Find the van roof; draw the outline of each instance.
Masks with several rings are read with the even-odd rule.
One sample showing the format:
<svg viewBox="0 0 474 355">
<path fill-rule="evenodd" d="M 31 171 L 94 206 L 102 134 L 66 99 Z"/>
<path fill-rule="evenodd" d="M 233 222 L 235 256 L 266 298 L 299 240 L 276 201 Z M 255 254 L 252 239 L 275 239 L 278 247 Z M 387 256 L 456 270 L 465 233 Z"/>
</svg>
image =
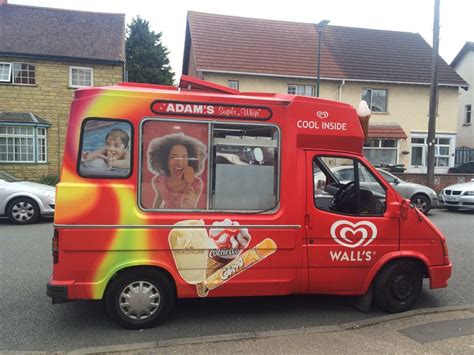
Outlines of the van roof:
<svg viewBox="0 0 474 355">
<path fill-rule="evenodd" d="M 347 151 L 361 154 L 364 141 L 363 132 L 355 110 L 350 104 L 313 97 L 301 96 L 279 93 L 244 92 L 189 76 L 183 75 L 178 86 L 171 86 L 132 82 L 120 83 L 113 86 L 78 89 L 75 93 L 75 100 L 96 97 L 129 96 L 131 100 L 140 99 L 151 100 L 146 109 L 140 109 L 141 117 L 153 115 L 168 116 L 172 114 L 168 111 L 163 111 L 163 105 L 173 103 L 178 104 L 207 106 L 212 105 L 225 109 L 233 107 L 239 108 L 262 109 L 262 115 L 257 118 L 242 115 L 233 117 L 210 115 L 199 115 L 183 114 L 173 111 L 174 117 L 187 116 L 199 117 L 249 120 L 268 120 L 273 117 L 272 110 L 280 112 L 279 117 L 291 118 L 283 121 L 276 117 L 274 122 L 280 122 L 288 126 L 286 133 L 297 138 L 296 144 L 299 148 Z"/>
</svg>

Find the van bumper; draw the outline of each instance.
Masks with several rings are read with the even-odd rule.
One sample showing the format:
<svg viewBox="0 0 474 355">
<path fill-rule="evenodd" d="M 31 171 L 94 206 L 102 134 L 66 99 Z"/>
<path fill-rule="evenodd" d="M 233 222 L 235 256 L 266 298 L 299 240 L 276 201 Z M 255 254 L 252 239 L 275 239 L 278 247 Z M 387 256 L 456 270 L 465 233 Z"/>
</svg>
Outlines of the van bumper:
<svg viewBox="0 0 474 355">
<path fill-rule="evenodd" d="M 51 278 L 48 283 L 46 292 L 47 296 L 52 298 L 52 303 L 55 304 L 64 303 L 68 302 L 73 301 L 73 299 L 69 299 L 69 295 L 68 288 L 71 284 L 70 282 L 64 283 L 60 283 L 56 282 Z"/>
<path fill-rule="evenodd" d="M 450 278 L 452 271 L 452 265 L 450 262 L 449 264 L 441 266 L 433 266 L 429 268 L 430 282 L 430 288 L 433 289 L 442 288 L 447 287 L 449 278 Z"/>
</svg>

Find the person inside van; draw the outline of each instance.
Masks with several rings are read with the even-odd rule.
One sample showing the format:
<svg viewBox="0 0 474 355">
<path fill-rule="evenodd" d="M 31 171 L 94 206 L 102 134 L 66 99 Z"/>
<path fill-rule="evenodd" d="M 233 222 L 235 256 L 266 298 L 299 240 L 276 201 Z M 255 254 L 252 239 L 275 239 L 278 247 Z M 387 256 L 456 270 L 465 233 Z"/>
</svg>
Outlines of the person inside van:
<svg viewBox="0 0 474 355">
<path fill-rule="evenodd" d="M 120 129 L 112 129 L 107 134 L 105 138 L 105 146 L 93 152 L 83 151 L 81 157 L 81 162 L 83 166 L 106 170 L 114 168 L 123 169 L 130 169 L 129 137 L 128 133 Z"/>
<path fill-rule="evenodd" d="M 205 205 L 199 207 L 199 202 L 203 187 L 203 182 L 199 176 L 204 171 L 206 156 L 206 146 L 200 141 L 195 138 L 186 135 L 182 133 L 176 133 L 153 139 L 150 143 L 148 150 L 148 164 L 149 170 L 156 174 L 152 180 L 152 185 L 156 195 L 153 204 L 153 208 L 182 209 L 205 208 Z"/>
</svg>

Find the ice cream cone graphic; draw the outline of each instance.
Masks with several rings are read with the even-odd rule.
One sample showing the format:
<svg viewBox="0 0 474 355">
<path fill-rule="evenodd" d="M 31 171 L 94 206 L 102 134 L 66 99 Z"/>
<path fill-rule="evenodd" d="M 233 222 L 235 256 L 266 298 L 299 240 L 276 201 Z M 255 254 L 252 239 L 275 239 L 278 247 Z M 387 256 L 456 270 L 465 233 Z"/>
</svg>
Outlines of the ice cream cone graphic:
<svg viewBox="0 0 474 355">
<path fill-rule="evenodd" d="M 196 284 L 196 288 L 197 292 L 200 297 L 206 297 L 210 291 L 224 284 L 228 281 L 242 272 L 258 263 L 272 254 L 276 251 L 277 247 L 275 243 L 272 239 L 268 238 L 260 242 L 253 248 L 246 251 L 227 264 L 216 270 L 206 278 L 203 282 Z"/>
</svg>

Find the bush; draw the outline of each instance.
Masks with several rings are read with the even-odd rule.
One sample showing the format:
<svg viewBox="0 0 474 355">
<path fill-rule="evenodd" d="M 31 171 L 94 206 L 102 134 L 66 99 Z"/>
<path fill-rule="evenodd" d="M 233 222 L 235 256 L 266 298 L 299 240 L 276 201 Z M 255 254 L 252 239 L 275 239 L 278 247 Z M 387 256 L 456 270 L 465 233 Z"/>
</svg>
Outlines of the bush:
<svg viewBox="0 0 474 355">
<path fill-rule="evenodd" d="M 49 175 L 44 175 L 40 177 L 39 182 L 40 183 L 52 186 L 55 186 L 59 181 L 59 176 L 54 174 L 47 174 Z"/>
</svg>

